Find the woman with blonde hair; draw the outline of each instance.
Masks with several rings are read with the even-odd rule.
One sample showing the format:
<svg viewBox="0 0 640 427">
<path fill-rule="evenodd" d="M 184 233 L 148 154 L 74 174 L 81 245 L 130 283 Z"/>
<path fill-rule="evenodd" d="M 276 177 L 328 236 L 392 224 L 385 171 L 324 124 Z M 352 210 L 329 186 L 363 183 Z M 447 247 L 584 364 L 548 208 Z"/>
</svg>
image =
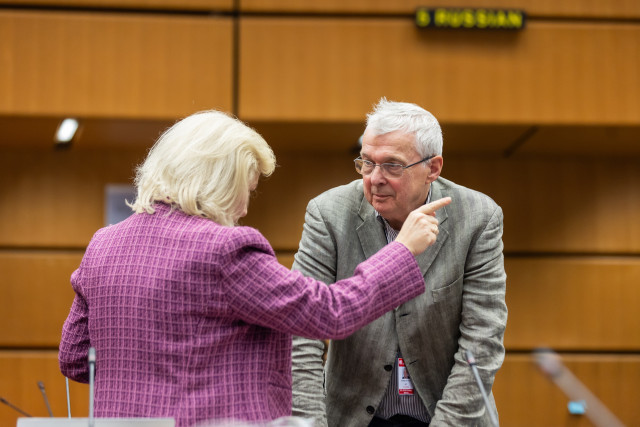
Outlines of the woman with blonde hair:
<svg viewBox="0 0 640 427">
<path fill-rule="evenodd" d="M 250 192 L 256 188 L 260 176 L 268 176 L 275 168 L 275 155 L 261 136 L 240 121 L 219 111 L 204 111 L 180 120 L 160 137 L 136 173 L 137 198 L 131 206 L 135 213 L 122 222 L 96 231 L 77 270 L 70 277 L 76 295 L 62 332 L 59 359 L 62 374 L 76 381 L 88 382 L 87 353 L 90 346 L 96 349 L 95 415 L 99 417 L 173 417 L 178 427 L 213 420 L 267 421 L 291 415 L 291 334 L 315 338 L 343 338 L 395 307 L 425 291 L 422 275 L 414 257 L 435 241 L 437 222 L 431 213 L 450 201 L 442 199 L 414 212 L 396 240 L 357 268 L 353 277 L 329 286 L 280 266 L 268 242 L 255 228 L 235 226 L 248 209 Z"/>
</svg>

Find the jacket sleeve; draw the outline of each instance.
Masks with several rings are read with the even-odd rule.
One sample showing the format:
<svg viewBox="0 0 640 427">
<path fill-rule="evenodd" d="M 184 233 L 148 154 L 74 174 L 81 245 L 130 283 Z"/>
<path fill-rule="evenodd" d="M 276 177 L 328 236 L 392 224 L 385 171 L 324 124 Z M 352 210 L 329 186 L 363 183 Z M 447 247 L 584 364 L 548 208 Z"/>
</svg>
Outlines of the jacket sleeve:
<svg viewBox="0 0 640 427">
<path fill-rule="evenodd" d="M 327 422 L 325 398 L 323 357 L 325 347 L 322 341 L 309 339 L 294 335 L 292 351 L 292 415 L 313 419 L 318 427 L 327 427 Z M 336 279 L 336 257 L 335 244 L 329 234 L 315 203 L 312 199 L 307 208 L 302 236 L 293 266 L 293 270 L 299 270 L 306 276 L 319 278 L 326 283 L 333 283 Z"/>
<path fill-rule="evenodd" d="M 220 269 L 225 298 L 236 316 L 248 323 L 258 325 L 291 334 L 314 338 L 345 338 L 394 307 L 424 292 L 424 282 L 415 258 L 405 246 L 397 242 L 388 245 L 357 267 L 352 277 L 341 280 L 329 287 L 322 282 L 312 278 L 308 278 L 279 264 L 266 240 L 258 231 L 247 227 L 236 227 L 229 237 L 227 254 L 222 255 L 223 262 Z"/>
<path fill-rule="evenodd" d="M 436 426 L 491 425 L 483 401 L 473 374 L 465 358 L 464 352 L 468 349 L 473 351 L 481 379 L 488 394 L 491 390 L 496 373 L 503 363 L 505 353 L 503 339 L 507 318 L 507 309 L 505 301 L 506 285 L 506 274 L 504 269 L 503 246 L 502 240 L 503 216 L 500 208 L 496 207 L 484 228 L 474 241 L 469 251 L 466 262 L 463 283 L 462 315 L 458 350 L 454 357 L 454 364 L 441 398 L 438 402 L 431 425 Z"/>
<path fill-rule="evenodd" d="M 81 269 L 77 269 L 71 276 L 71 282 L 76 294 L 68 316 L 63 326 L 62 334 L 59 349 L 59 363 L 60 369 L 63 375 L 75 381 L 89 383 L 88 370 L 87 355 L 90 345 L 90 341 L 88 327 L 88 308 L 81 290 Z"/>
</svg>

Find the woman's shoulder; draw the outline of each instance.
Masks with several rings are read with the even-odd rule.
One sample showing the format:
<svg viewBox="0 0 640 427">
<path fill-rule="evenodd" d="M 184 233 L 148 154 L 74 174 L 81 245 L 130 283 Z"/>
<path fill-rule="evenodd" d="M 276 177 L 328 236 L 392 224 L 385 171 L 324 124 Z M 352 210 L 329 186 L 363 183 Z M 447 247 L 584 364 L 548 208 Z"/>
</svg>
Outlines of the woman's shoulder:
<svg viewBox="0 0 640 427">
<path fill-rule="evenodd" d="M 244 247 L 248 247 L 267 248 L 271 251 L 271 246 L 267 240 L 257 229 L 247 226 L 224 226 L 205 218 L 197 218 L 189 223 L 188 228 L 192 238 L 201 242 L 224 248 L 228 251 L 234 251 Z"/>
<path fill-rule="evenodd" d="M 227 241 L 230 248 L 235 248 L 247 246 L 251 246 L 259 248 L 267 248 L 272 251 L 270 244 L 264 236 L 255 228 L 247 226 L 236 226 L 232 227 L 222 227 Z"/>
<path fill-rule="evenodd" d="M 179 230 L 180 238 L 188 240 L 198 241 L 204 246 L 210 245 L 220 247 L 225 247 L 231 250 L 247 246 L 270 246 L 267 240 L 257 229 L 246 226 L 225 226 L 206 218 L 181 214 L 173 218 L 173 225 Z"/>
<path fill-rule="evenodd" d="M 94 235 L 88 248 L 93 250 L 111 246 L 115 243 L 130 242 L 144 242 L 158 246 L 164 246 L 168 245 L 185 248 L 197 249 L 199 253 L 220 254 L 238 251 L 248 247 L 252 247 L 262 251 L 274 253 L 266 238 L 257 229 L 246 226 L 223 226 L 209 219 L 185 214 L 179 211 L 172 211 L 159 209 L 152 214 L 144 213 L 134 214 L 123 222 L 100 229 Z"/>
</svg>

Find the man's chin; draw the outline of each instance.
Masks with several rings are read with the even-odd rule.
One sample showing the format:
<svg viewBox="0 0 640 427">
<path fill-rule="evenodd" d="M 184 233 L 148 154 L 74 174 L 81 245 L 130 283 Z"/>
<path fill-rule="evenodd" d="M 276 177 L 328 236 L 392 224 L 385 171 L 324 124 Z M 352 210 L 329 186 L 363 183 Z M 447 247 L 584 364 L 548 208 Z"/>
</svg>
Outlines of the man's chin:
<svg viewBox="0 0 640 427">
<path fill-rule="evenodd" d="M 391 209 L 392 207 L 388 198 L 386 198 L 382 200 L 374 198 L 373 201 L 372 205 L 376 211 L 384 217 Z"/>
</svg>

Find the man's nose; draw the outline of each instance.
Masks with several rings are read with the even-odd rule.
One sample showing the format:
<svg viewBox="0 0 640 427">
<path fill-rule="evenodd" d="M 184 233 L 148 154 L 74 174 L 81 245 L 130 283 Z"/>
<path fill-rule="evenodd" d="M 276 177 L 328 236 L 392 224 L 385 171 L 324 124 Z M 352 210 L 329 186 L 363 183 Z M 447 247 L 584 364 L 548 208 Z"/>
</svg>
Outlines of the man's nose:
<svg viewBox="0 0 640 427">
<path fill-rule="evenodd" d="M 386 179 L 382 171 L 382 167 L 376 166 L 371 173 L 371 182 L 377 185 L 382 184 L 386 182 Z"/>
</svg>

